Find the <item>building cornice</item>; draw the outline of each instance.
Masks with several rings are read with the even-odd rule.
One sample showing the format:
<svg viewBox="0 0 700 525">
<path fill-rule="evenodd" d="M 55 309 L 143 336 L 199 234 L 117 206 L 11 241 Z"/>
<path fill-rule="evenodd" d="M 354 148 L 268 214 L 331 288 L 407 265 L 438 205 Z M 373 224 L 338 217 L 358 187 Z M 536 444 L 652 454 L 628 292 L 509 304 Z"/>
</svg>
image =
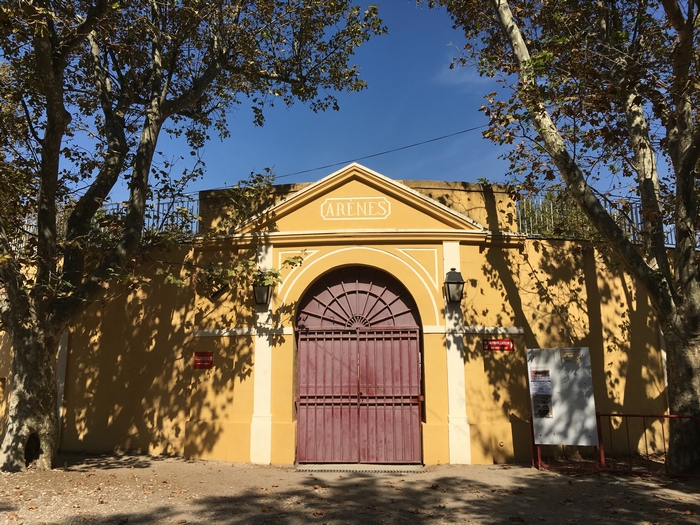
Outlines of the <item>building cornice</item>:
<svg viewBox="0 0 700 525">
<path fill-rule="evenodd" d="M 239 234 L 209 239 L 202 238 L 195 240 L 195 248 L 202 250 L 217 249 L 256 245 L 261 242 L 282 246 L 301 246 L 349 244 L 403 244 L 416 242 L 422 244 L 452 241 L 467 245 L 491 245 L 519 247 L 523 245 L 526 239 L 525 235 L 506 233 L 497 233 L 469 230 L 437 230 L 352 229 L 348 230 L 316 230 L 289 232 L 266 232 Z"/>
</svg>

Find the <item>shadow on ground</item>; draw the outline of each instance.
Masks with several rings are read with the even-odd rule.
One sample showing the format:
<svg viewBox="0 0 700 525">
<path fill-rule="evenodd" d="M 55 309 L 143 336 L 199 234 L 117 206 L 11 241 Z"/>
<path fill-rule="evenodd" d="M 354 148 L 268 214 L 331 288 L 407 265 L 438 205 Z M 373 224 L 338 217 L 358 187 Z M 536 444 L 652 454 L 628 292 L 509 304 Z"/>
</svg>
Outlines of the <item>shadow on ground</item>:
<svg viewBox="0 0 700 525">
<path fill-rule="evenodd" d="M 218 486 L 207 486 L 207 476 L 198 482 L 201 490 L 185 502 L 164 497 L 156 498 L 147 509 L 82 517 L 82 522 L 129 524 L 138 523 L 234 523 L 267 524 L 338 523 L 361 524 L 398 523 L 469 523 L 492 524 L 530 523 L 615 524 L 700 524 L 700 480 L 609 476 L 598 474 L 558 474 L 521 467 L 440 467 L 419 473 L 389 474 L 385 473 L 299 472 L 289 469 L 262 468 L 249 466 L 219 470 L 210 480 Z M 113 460 L 130 469 L 130 461 L 152 467 L 157 458 L 131 458 Z M 68 470 L 100 468 L 100 458 L 94 458 L 94 463 L 67 466 Z M 60 524 L 80 523 L 74 517 Z M 105 468 L 115 468 L 105 460 Z"/>
<path fill-rule="evenodd" d="M 103 470 L 132 468 L 139 469 L 145 469 L 153 467 L 154 464 L 165 461 L 180 461 L 186 463 L 189 461 L 183 458 L 160 456 L 128 455 L 119 455 L 107 454 L 101 455 L 70 453 L 61 452 L 56 459 L 55 466 L 60 469 L 65 471 L 86 472 L 96 469 Z"/>
</svg>

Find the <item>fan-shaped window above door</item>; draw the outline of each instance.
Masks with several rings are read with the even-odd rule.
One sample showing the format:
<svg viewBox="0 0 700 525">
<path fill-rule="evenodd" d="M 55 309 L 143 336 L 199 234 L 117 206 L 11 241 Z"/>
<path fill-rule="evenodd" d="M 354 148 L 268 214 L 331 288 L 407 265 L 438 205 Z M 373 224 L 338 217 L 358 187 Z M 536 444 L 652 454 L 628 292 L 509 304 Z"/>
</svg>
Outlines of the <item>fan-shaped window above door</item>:
<svg viewBox="0 0 700 525">
<path fill-rule="evenodd" d="M 321 277 L 307 292 L 301 302 L 297 323 L 298 329 L 322 328 L 393 327 L 418 327 L 416 304 L 401 283 L 383 271 L 363 266 L 342 267 Z"/>
</svg>

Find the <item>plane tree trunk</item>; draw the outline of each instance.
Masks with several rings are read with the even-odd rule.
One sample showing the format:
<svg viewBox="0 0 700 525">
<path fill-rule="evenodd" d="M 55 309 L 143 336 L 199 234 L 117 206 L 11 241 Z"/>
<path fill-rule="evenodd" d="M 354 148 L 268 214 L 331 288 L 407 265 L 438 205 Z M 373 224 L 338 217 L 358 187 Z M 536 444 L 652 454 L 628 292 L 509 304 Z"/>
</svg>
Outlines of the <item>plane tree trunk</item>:
<svg viewBox="0 0 700 525">
<path fill-rule="evenodd" d="M 20 328 L 12 339 L 13 345 L 13 356 L 6 397 L 6 428 L 4 438 L 0 447 L 0 468 L 5 471 L 21 471 L 33 461 L 38 468 L 50 469 L 57 449 L 58 426 L 56 381 L 55 377 L 58 342 L 56 338 L 43 336 L 42 332 L 32 326 Z"/>
<path fill-rule="evenodd" d="M 696 467 L 700 462 L 700 390 L 700 336 L 689 336 L 680 330 L 673 331 L 672 327 L 664 333 L 667 355 L 668 390 L 669 412 L 678 415 L 691 416 L 691 419 L 684 419 L 672 420 L 670 426 L 669 445 L 667 461 L 667 467 L 670 472 L 686 472 Z"/>
</svg>

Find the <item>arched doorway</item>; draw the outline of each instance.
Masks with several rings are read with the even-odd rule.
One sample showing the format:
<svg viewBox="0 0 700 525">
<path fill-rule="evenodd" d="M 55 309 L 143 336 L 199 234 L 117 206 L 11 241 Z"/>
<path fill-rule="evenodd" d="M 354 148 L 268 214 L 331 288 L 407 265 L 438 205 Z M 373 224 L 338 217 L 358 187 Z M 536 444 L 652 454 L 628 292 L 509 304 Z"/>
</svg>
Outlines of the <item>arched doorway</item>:
<svg viewBox="0 0 700 525">
<path fill-rule="evenodd" d="M 417 310 L 414 301 L 403 285 L 384 271 L 364 266 L 342 267 L 327 273 L 311 286 L 300 302 L 297 319 L 298 354 L 297 371 L 297 461 L 301 463 L 421 463 L 421 370 L 420 335 Z"/>
</svg>

